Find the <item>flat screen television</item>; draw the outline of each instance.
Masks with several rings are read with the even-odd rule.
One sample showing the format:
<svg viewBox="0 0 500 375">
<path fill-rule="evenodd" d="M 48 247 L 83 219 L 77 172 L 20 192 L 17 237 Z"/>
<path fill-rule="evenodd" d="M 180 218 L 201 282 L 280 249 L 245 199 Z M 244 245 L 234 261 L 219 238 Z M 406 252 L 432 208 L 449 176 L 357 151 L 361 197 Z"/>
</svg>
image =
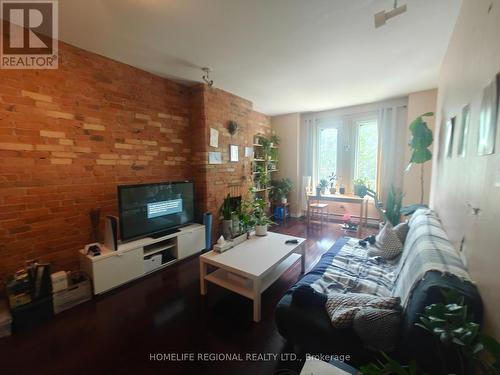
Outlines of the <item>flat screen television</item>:
<svg viewBox="0 0 500 375">
<path fill-rule="evenodd" d="M 120 236 L 123 241 L 149 236 L 158 237 L 173 232 L 178 228 L 194 221 L 194 184 L 190 181 L 181 181 L 179 182 L 167 182 L 148 184 L 118 186 Z"/>
</svg>

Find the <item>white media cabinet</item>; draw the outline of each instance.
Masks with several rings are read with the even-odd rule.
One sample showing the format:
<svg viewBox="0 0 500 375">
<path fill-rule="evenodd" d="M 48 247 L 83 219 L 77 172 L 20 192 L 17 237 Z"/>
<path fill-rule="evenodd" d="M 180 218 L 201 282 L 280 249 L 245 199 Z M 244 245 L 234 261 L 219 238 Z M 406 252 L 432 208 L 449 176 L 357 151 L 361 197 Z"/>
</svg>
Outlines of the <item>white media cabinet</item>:
<svg viewBox="0 0 500 375">
<path fill-rule="evenodd" d="M 119 244 L 117 252 L 104 249 L 99 256 L 88 256 L 83 249 L 79 251 L 80 266 L 82 270 L 88 274 L 93 282 L 94 294 L 101 294 L 123 284 L 165 267 L 199 252 L 205 248 L 205 225 L 193 224 L 180 228 L 179 232 L 156 238 L 148 237 L 133 241 Z M 163 261 L 160 266 L 152 271 L 147 272 L 145 268 L 145 260 L 156 254 L 163 254 Z"/>
</svg>

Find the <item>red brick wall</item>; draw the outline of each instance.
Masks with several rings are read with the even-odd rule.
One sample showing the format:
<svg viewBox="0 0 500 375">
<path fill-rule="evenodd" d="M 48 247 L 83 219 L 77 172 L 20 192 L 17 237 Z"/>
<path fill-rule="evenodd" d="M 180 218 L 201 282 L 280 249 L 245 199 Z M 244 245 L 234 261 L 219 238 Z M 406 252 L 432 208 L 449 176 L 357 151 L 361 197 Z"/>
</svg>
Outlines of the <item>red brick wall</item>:
<svg viewBox="0 0 500 375">
<path fill-rule="evenodd" d="M 201 85 L 190 88 L 60 42 L 60 62 L 58 70 L 0 70 L 0 278 L 22 266 L 26 260 L 35 258 L 52 263 L 55 269 L 77 269 L 77 250 L 90 241 L 91 233 L 89 210 L 101 208 L 101 218 L 107 214 L 117 214 L 116 185 L 123 184 L 185 179 L 194 179 L 196 186 L 197 205 L 201 212 L 211 211 L 216 219 L 220 205 L 231 184 L 241 185 L 241 190 L 246 191 L 250 183 L 250 162 L 244 155 L 244 146 L 253 144 L 253 134 L 270 131 L 270 118 L 253 111 L 250 102 L 220 90 Z M 208 136 L 210 126 L 220 130 L 219 151 L 223 152 L 224 165 L 208 165 Z M 240 163 L 228 163 L 228 148 L 230 143 L 240 145 Z M 241 129 L 232 138 L 227 131 L 228 120 L 237 120 Z M 213 233 L 218 234 L 217 219 Z"/>
<path fill-rule="evenodd" d="M 134 68 L 64 44 L 60 44 L 60 68 L 56 70 L 0 70 L 0 277 L 22 265 L 26 259 L 37 258 L 55 263 L 56 268 L 77 268 L 76 251 L 89 241 L 91 229 L 88 211 L 99 207 L 103 214 L 117 214 L 116 185 L 121 184 L 192 178 L 188 160 L 191 152 L 189 132 L 189 92 L 185 87 Z"/>
<path fill-rule="evenodd" d="M 252 147 L 254 136 L 258 133 L 269 134 L 271 130 L 270 117 L 253 111 L 251 102 L 219 89 L 201 85 L 193 90 L 197 98 L 204 101 L 204 114 L 198 117 L 198 121 L 192 121 L 192 128 L 200 134 L 197 138 L 202 139 L 201 148 L 193 147 L 193 154 L 196 158 L 195 163 L 199 176 L 195 179 L 198 185 L 203 186 L 204 190 L 204 210 L 210 212 L 214 215 L 214 224 L 213 233 L 215 239 L 220 235 L 219 220 L 219 210 L 225 197 L 229 192 L 233 195 L 245 195 L 252 184 L 251 178 L 252 174 L 251 158 L 244 156 L 245 146 Z M 209 151 L 218 151 L 222 153 L 223 164 L 208 165 L 208 155 Z M 219 143 L 217 148 L 209 147 L 208 141 L 210 128 L 218 129 L 219 133 Z M 239 146 L 239 163 L 229 162 L 229 148 L 231 144 Z M 237 133 L 232 136 L 228 130 L 228 124 L 230 120 L 236 121 L 239 126 Z"/>
</svg>

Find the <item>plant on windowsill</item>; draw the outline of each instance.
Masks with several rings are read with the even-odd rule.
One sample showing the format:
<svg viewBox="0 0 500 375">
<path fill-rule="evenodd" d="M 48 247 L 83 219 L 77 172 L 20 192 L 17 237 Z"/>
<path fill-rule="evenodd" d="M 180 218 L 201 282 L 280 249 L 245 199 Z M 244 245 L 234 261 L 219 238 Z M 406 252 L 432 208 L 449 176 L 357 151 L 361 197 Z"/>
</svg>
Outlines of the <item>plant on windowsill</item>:
<svg viewBox="0 0 500 375">
<path fill-rule="evenodd" d="M 332 194 L 332 195 L 336 193 L 336 189 L 335 185 L 337 178 L 337 177 L 335 173 L 336 172 L 332 172 L 332 173 L 328 178 L 330 185 L 330 194 Z"/>
<path fill-rule="evenodd" d="M 324 195 L 328 186 L 328 180 L 324 179 L 321 179 L 318 185 L 318 187 L 320 190 L 320 194 L 323 195 Z"/>
<path fill-rule="evenodd" d="M 363 198 L 367 195 L 367 191 L 369 187 L 369 184 L 367 179 L 363 178 L 358 178 L 353 181 L 354 185 L 354 194 L 362 198 Z"/>
</svg>

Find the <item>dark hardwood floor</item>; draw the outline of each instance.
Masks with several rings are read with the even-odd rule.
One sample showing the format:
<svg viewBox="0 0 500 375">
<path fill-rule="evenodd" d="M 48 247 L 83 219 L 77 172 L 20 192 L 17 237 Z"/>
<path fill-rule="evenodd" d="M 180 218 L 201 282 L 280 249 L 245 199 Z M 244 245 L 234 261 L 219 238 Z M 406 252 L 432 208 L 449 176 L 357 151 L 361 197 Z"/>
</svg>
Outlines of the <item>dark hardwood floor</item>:
<svg viewBox="0 0 500 375">
<path fill-rule="evenodd" d="M 181 355 L 193 353 L 196 360 L 199 353 L 224 353 L 245 358 L 247 353 L 274 354 L 291 352 L 277 330 L 274 319 L 274 308 L 285 291 L 298 280 L 300 267 L 299 263 L 287 272 L 262 295 L 262 320 L 259 324 L 252 322 L 252 303 L 245 298 L 210 284 L 207 297 L 202 298 L 199 293 L 199 269 L 197 256 L 112 291 L 56 316 L 50 321 L 39 326 L 29 332 L 17 334 L 9 338 L 0 339 L 0 374 L 133 374 L 152 373 L 177 374 L 292 374 L 296 371 L 282 368 L 283 364 L 277 360 L 265 358 L 255 361 L 189 361 L 182 361 Z M 307 238 L 306 268 L 310 269 L 323 253 L 330 248 L 336 239 L 344 234 L 338 224 L 327 223 L 321 228 L 307 230 L 303 220 L 291 220 L 285 225 L 275 226 L 272 230 L 280 233 Z M 154 354 L 177 356 L 168 360 L 150 360 Z"/>
</svg>

